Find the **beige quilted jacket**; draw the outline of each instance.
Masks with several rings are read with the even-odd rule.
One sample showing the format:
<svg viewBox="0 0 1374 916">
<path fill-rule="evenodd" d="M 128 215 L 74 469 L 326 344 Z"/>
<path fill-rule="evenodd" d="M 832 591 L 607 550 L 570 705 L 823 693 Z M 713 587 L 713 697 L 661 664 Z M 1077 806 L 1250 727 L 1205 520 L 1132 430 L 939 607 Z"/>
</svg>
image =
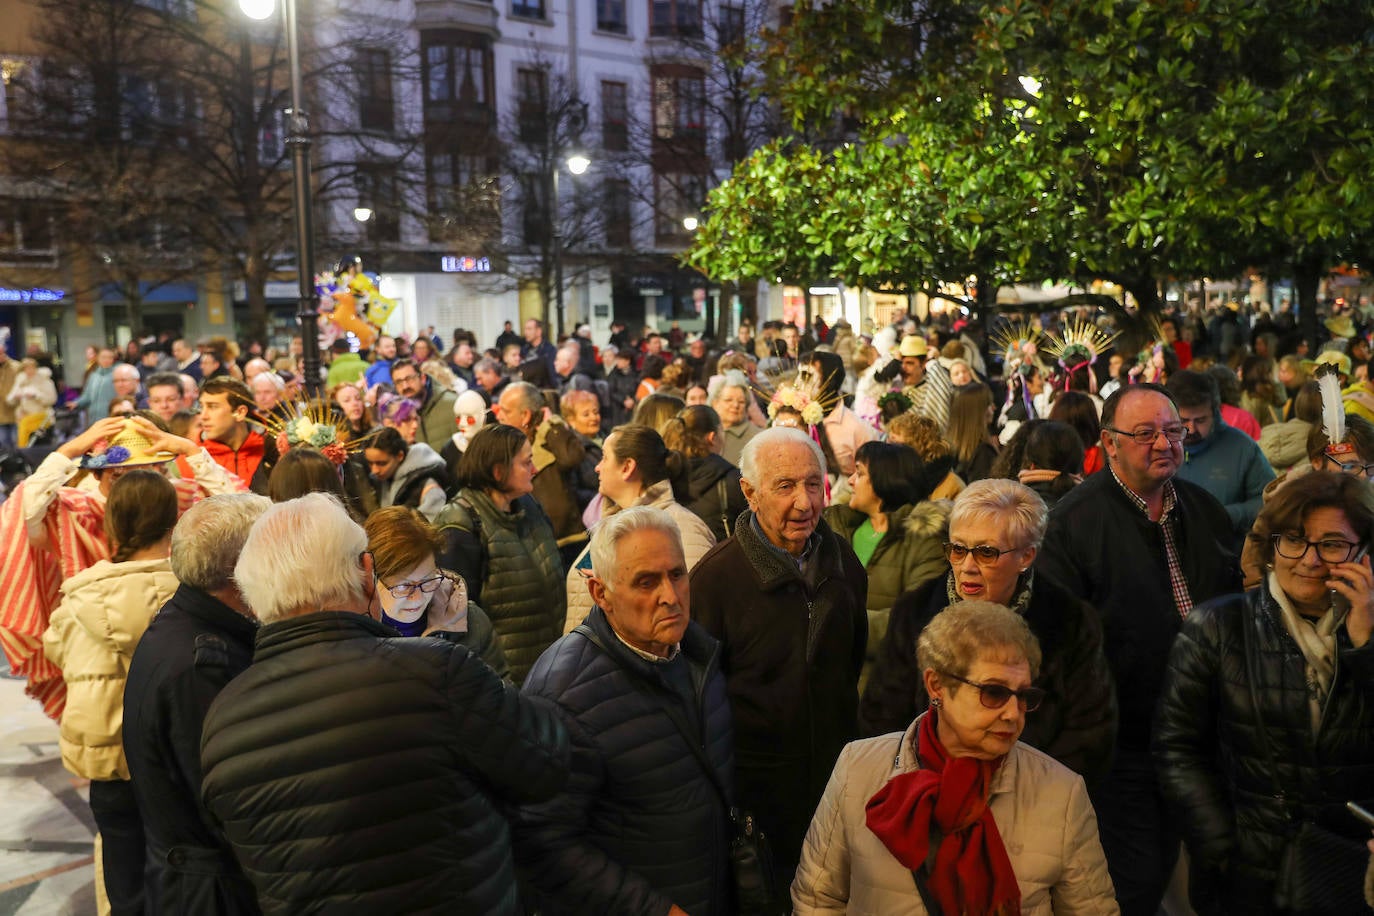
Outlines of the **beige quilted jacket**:
<svg viewBox="0 0 1374 916">
<path fill-rule="evenodd" d="M 1095 817 L 1082 778 L 1044 754 L 1026 745 L 1016 744 L 993 781 L 991 808 L 1022 891 L 1022 913 L 1028 916 L 1079 914 L 1102 916 L 1120 913 L 1098 836 Z M 917 916 L 926 912 L 911 876 L 865 824 L 865 804 L 892 777 L 916 768 L 913 746 L 916 724 L 905 732 L 849 743 L 841 754 L 808 831 L 791 896 L 797 916 L 812 914 L 870 914 L 874 916 Z"/>
</svg>

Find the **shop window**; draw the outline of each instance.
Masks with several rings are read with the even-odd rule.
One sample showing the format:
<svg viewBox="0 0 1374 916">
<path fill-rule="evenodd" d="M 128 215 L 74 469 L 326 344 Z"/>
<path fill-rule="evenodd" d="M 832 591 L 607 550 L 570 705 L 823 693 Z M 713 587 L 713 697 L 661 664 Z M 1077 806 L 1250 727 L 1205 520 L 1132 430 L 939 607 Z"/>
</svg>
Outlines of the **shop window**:
<svg viewBox="0 0 1374 916">
<path fill-rule="evenodd" d="M 702 0 L 650 0 L 650 35 L 657 37 L 699 38 L 702 34 Z"/>
<path fill-rule="evenodd" d="M 388 51 L 376 49 L 361 49 L 356 53 L 354 68 L 359 80 L 359 113 L 361 129 L 390 133 L 394 128 L 394 103 L 393 99 L 391 57 Z"/>
<path fill-rule="evenodd" d="M 628 150 L 628 117 L 627 84 L 619 82 L 602 81 L 601 86 L 601 100 L 603 139 L 603 146 L 607 151 L 620 152 Z"/>
<path fill-rule="evenodd" d="M 627 28 L 625 0 L 596 0 L 597 22 L 597 30 L 618 34 L 626 34 Z"/>
</svg>

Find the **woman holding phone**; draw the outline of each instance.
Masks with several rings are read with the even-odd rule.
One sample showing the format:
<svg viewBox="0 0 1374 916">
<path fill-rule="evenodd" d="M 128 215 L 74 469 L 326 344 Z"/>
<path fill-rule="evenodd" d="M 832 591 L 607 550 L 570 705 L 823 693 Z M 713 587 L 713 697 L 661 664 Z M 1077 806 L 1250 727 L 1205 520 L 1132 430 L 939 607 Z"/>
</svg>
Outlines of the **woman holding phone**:
<svg viewBox="0 0 1374 916">
<path fill-rule="evenodd" d="M 1368 828 L 1346 808 L 1347 801 L 1374 808 L 1374 582 L 1367 553 L 1374 530 L 1374 491 L 1365 479 L 1330 471 L 1314 471 L 1285 485 L 1263 506 L 1250 537 L 1266 572 L 1257 589 L 1204 604 L 1190 613 L 1172 649 L 1157 714 L 1155 750 L 1162 790 L 1179 818 L 1193 865 L 1189 894 L 1198 913 L 1257 914 L 1297 912 L 1291 896 L 1305 884 L 1317 884 L 1348 901 L 1301 912 L 1361 913 Z M 1304 863 L 1303 855 L 1320 848 L 1321 852 Z"/>
</svg>

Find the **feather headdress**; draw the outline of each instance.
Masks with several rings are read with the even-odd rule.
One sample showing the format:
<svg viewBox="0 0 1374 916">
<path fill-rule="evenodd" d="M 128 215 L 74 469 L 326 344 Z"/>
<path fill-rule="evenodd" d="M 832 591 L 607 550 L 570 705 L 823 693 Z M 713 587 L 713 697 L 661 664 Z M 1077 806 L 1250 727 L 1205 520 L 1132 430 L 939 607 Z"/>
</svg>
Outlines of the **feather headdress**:
<svg viewBox="0 0 1374 916">
<path fill-rule="evenodd" d="M 1102 352 L 1108 348 L 1119 335 L 1108 332 L 1092 322 L 1081 320 L 1070 325 L 1060 336 L 1052 333 L 1046 334 L 1048 341 L 1045 350 L 1067 372 L 1072 372 L 1079 368 L 1093 364 Z"/>
<path fill-rule="evenodd" d="M 266 434 L 274 439 L 280 454 L 285 454 L 291 447 L 305 447 L 319 451 L 337 466 L 345 462 L 349 453 L 361 450 L 372 437 L 372 433 L 353 439 L 348 438 L 346 429 L 341 430 L 342 418 L 332 404 L 322 400 L 313 400 L 302 409 L 296 405 L 283 402 L 276 411 L 255 416 Z"/>
<path fill-rule="evenodd" d="M 1003 357 L 1006 375 L 1019 370 L 1024 366 L 1034 365 L 1037 359 L 1039 342 L 1044 336 L 1041 331 L 1024 321 L 1008 323 L 991 336 L 991 341 Z"/>
<path fill-rule="evenodd" d="M 1353 446 L 1345 442 L 1346 434 L 1345 412 L 1339 377 L 1336 367 L 1329 363 L 1318 367 L 1315 374 L 1322 400 L 1322 422 L 1323 432 L 1329 441 L 1325 451 L 1333 455 L 1354 450 Z"/>
</svg>

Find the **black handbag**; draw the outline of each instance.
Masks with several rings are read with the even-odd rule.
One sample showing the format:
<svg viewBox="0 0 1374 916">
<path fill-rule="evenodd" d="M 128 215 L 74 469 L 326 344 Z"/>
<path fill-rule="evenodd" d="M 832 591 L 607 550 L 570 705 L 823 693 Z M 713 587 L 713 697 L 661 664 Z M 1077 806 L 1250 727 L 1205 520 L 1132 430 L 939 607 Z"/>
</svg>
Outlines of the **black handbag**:
<svg viewBox="0 0 1374 916">
<path fill-rule="evenodd" d="M 784 899 L 779 889 L 770 844 L 751 814 L 732 805 L 719 775 L 679 710 L 665 703 L 664 711 L 681 735 L 720 798 L 731 822 L 733 835 L 730 842 L 729 857 L 735 895 L 734 913 L 738 916 L 776 916 L 784 912 Z M 604 652 L 610 653 L 603 643 L 584 623 L 573 629 Z"/>
<path fill-rule="evenodd" d="M 1289 837 L 1278 866 L 1274 895 L 1274 905 L 1295 916 L 1352 916 L 1370 911 L 1363 894 L 1363 878 L 1369 862 L 1369 852 L 1365 843 L 1342 836 L 1309 820 L 1302 820 Z M 1287 797 L 1279 781 L 1276 761 L 1259 703 L 1253 659 L 1249 620 L 1241 623 L 1248 684 L 1260 739 L 1264 749 L 1275 791 L 1275 798 L 1284 808 L 1290 820 L 1294 819 Z"/>
</svg>

